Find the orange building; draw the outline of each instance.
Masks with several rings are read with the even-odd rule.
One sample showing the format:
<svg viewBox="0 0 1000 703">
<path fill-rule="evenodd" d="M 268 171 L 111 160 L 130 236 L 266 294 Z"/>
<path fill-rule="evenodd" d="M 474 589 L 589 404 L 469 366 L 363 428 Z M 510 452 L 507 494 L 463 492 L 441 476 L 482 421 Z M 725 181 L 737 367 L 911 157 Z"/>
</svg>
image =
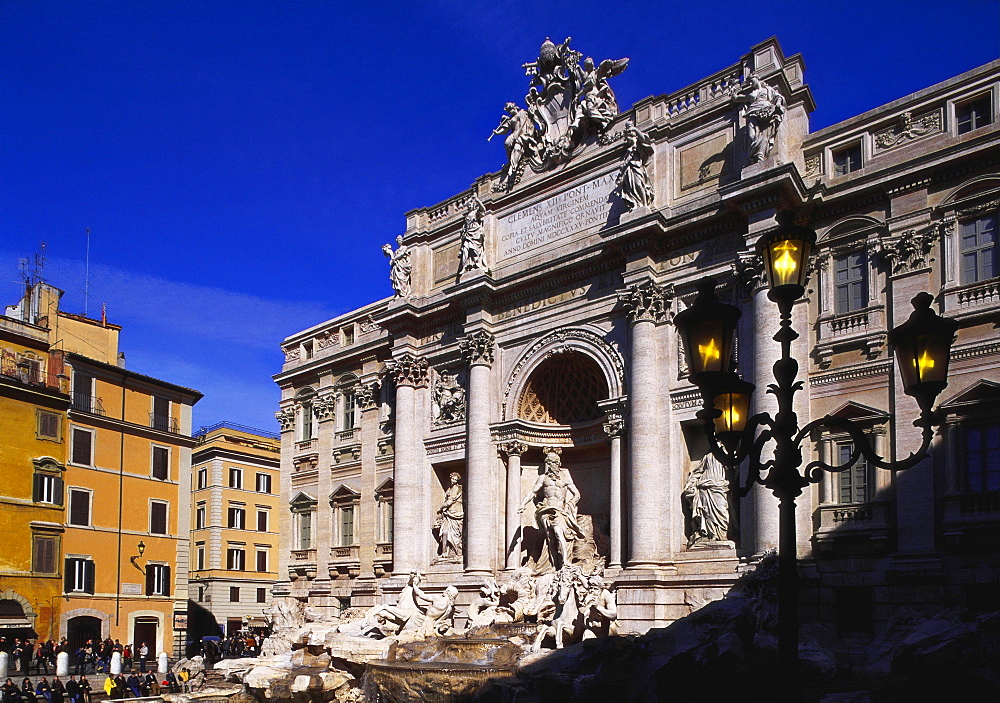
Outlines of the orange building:
<svg viewBox="0 0 1000 703">
<path fill-rule="evenodd" d="M 62 443 L 64 462 L 62 481 L 65 511 L 60 511 L 57 573 L 61 590 L 57 632 L 75 645 L 91 638 L 110 637 L 138 646 L 145 641 L 152 651 L 180 655 L 186 641 L 190 513 L 191 409 L 201 393 L 126 369 L 118 347 L 119 326 L 58 310 L 61 291 L 41 282 L 30 287 L 20 304 L 8 309 L 8 316 L 26 321 L 47 333 L 48 343 L 64 354 L 63 382 L 70 393 Z"/>
</svg>

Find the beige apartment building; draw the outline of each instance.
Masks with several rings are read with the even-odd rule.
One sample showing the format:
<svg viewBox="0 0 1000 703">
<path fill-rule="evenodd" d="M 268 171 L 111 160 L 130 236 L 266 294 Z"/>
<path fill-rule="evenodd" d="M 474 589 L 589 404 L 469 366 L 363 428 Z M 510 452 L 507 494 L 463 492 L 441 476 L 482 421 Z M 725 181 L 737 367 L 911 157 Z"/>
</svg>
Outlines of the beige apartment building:
<svg viewBox="0 0 1000 703">
<path fill-rule="evenodd" d="M 192 570 L 189 591 L 191 603 L 191 637 L 230 635 L 246 627 L 263 625 L 262 611 L 269 606 L 271 586 L 277 581 L 280 442 L 276 434 L 225 421 L 201 429 L 196 433 L 191 486 Z"/>
</svg>

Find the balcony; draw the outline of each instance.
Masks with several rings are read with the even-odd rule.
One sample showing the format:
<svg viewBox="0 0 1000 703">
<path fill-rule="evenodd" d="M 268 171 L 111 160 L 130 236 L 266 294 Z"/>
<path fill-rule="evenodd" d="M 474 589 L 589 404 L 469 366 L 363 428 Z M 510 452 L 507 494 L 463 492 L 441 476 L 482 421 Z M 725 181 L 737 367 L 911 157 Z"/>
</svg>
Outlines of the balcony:
<svg viewBox="0 0 1000 703">
<path fill-rule="evenodd" d="M 816 529 L 813 538 L 814 545 L 817 551 L 821 553 L 881 550 L 887 547 L 891 527 L 888 502 L 870 502 L 868 503 L 821 505 L 815 514 Z"/>
<path fill-rule="evenodd" d="M 340 576 L 357 577 L 360 573 L 360 548 L 357 544 L 356 545 L 340 546 L 331 547 L 330 552 L 330 561 L 328 565 L 328 570 L 331 578 L 336 578 Z"/>
<path fill-rule="evenodd" d="M 376 545 L 374 561 L 374 569 L 377 577 L 391 572 L 392 568 L 393 552 L 393 546 L 391 542 L 386 543 L 380 543 Z"/>
<path fill-rule="evenodd" d="M 179 425 L 176 419 L 167 415 L 158 414 L 154 412 L 149 412 L 149 427 L 157 430 L 176 434 L 180 433 Z"/>
<path fill-rule="evenodd" d="M 983 534 L 989 531 L 996 532 L 1000 525 L 1000 491 L 945 495 L 942 501 L 942 529 L 945 542 L 951 546 L 957 546 L 967 539 L 973 532 Z"/>
<path fill-rule="evenodd" d="M 72 397 L 72 409 L 78 411 L 102 416 L 106 415 L 101 398 L 87 394 L 74 393 Z"/>
<path fill-rule="evenodd" d="M 316 578 L 318 572 L 316 558 L 316 549 L 299 549 L 297 550 L 291 550 L 291 560 L 288 566 L 289 578 L 294 581 L 301 577 L 304 577 L 310 580 Z"/>
</svg>

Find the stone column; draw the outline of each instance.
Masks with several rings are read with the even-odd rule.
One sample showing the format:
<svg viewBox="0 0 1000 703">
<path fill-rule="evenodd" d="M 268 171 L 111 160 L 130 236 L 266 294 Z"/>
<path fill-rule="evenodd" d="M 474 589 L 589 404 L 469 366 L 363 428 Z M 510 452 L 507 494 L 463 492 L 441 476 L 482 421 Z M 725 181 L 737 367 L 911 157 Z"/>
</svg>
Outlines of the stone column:
<svg viewBox="0 0 1000 703">
<path fill-rule="evenodd" d="M 405 575 L 421 566 L 421 530 L 426 527 L 421 519 L 423 512 L 422 468 L 416 446 L 418 435 L 415 414 L 416 387 L 427 383 L 427 360 L 407 353 L 392 361 L 390 368 L 395 378 L 396 386 L 394 465 L 394 509 L 393 562 L 396 575 Z"/>
<path fill-rule="evenodd" d="M 629 494 L 630 522 L 629 526 L 630 568 L 647 568 L 661 565 L 664 560 L 663 548 L 665 531 L 671 523 L 672 503 L 667 496 L 658 438 L 659 432 L 660 399 L 658 381 L 662 369 L 658 367 L 655 326 L 666 314 L 666 296 L 664 288 L 650 281 L 619 292 L 619 299 L 629 312 L 631 327 L 631 344 L 629 401 L 630 415 L 629 454 Z"/>
<path fill-rule="evenodd" d="M 834 485 L 836 480 L 834 473 L 824 471 L 821 481 L 819 485 L 820 490 L 819 495 L 820 504 L 825 505 L 831 504 L 836 502 L 835 489 Z M 832 448 L 832 440 L 823 437 L 818 443 L 819 455 L 819 460 L 829 464 L 831 463 Z"/>
<path fill-rule="evenodd" d="M 376 463 L 378 428 L 378 406 L 376 400 L 378 396 L 378 383 L 359 384 L 356 391 L 356 402 L 361 415 L 360 425 L 361 459 L 361 499 L 358 508 L 360 577 L 374 578 L 374 563 L 376 544 L 376 503 L 374 499 L 376 479 Z"/>
<path fill-rule="evenodd" d="M 460 347 L 469 365 L 469 381 L 467 411 L 467 425 L 466 526 L 466 572 L 473 574 L 488 574 L 494 571 L 496 551 L 496 495 L 493 469 L 495 458 L 490 432 L 490 372 L 494 357 L 495 337 L 489 333 L 481 330 L 461 340 Z"/>
<path fill-rule="evenodd" d="M 332 480 L 331 469 L 336 443 L 336 394 L 326 392 L 315 397 L 313 401 L 314 424 L 313 435 L 318 459 L 317 496 L 318 502 L 313 522 L 313 545 L 316 550 L 317 573 L 316 581 L 330 582 L 330 564 L 332 560 L 333 532 L 334 534 L 333 513 L 330 498 L 334 488 Z M 327 582 L 322 586 L 324 598 L 320 602 L 325 606 L 330 586 Z M 317 588 L 315 584 L 310 588 Z"/>
<path fill-rule="evenodd" d="M 610 440 L 609 513 L 610 549 L 608 566 L 612 568 L 620 568 L 622 564 L 622 538 L 621 489 L 622 485 L 621 462 L 621 439 L 625 429 L 624 422 L 619 413 L 609 414 L 608 420 L 604 425 L 604 429 Z"/>
<path fill-rule="evenodd" d="M 958 419 L 953 416 L 947 418 L 945 425 L 946 447 L 946 493 L 953 494 L 962 492 L 963 487 L 961 482 L 960 461 L 961 429 Z"/>
<path fill-rule="evenodd" d="M 527 445 L 515 440 L 504 443 L 501 448 L 507 457 L 505 513 L 506 517 L 506 540 L 505 545 L 506 569 L 516 569 L 520 564 L 521 540 L 521 516 L 519 510 L 521 499 L 521 456 L 527 449 Z"/>
</svg>

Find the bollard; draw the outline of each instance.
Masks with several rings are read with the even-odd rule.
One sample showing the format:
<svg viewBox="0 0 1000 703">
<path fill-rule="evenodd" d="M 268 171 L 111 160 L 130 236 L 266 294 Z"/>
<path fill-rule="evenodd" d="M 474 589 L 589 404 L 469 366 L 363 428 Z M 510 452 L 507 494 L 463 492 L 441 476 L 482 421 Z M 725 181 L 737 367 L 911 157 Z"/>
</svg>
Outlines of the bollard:
<svg viewBox="0 0 1000 703">
<path fill-rule="evenodd" d="M 8 676 L 8 672 L 9 654 L 5 651 L 0 651 L 0 679 L 6 679 Z"/>
<path fill-rule="evenodd" d="M 122 659 L 121 652 L 115 651 L 112 655 L 110 663 L 111 675 L 117 675 L 122 673 Z"/>
<path fill-rule="evenodd" d="M 70 674 L 70 657 L 68 653 L 64 651 L 62 651 L 57 654 L 56 661 L 56 676 L 65 677 Z"/>
<path fill-rule="evenodd" d="M 167 653 L 161 651 L 157 657 L 157 672 L 160 674 L 164 674 L 168 673 L 169 669 L 169 661 Z"/>
</svg>

